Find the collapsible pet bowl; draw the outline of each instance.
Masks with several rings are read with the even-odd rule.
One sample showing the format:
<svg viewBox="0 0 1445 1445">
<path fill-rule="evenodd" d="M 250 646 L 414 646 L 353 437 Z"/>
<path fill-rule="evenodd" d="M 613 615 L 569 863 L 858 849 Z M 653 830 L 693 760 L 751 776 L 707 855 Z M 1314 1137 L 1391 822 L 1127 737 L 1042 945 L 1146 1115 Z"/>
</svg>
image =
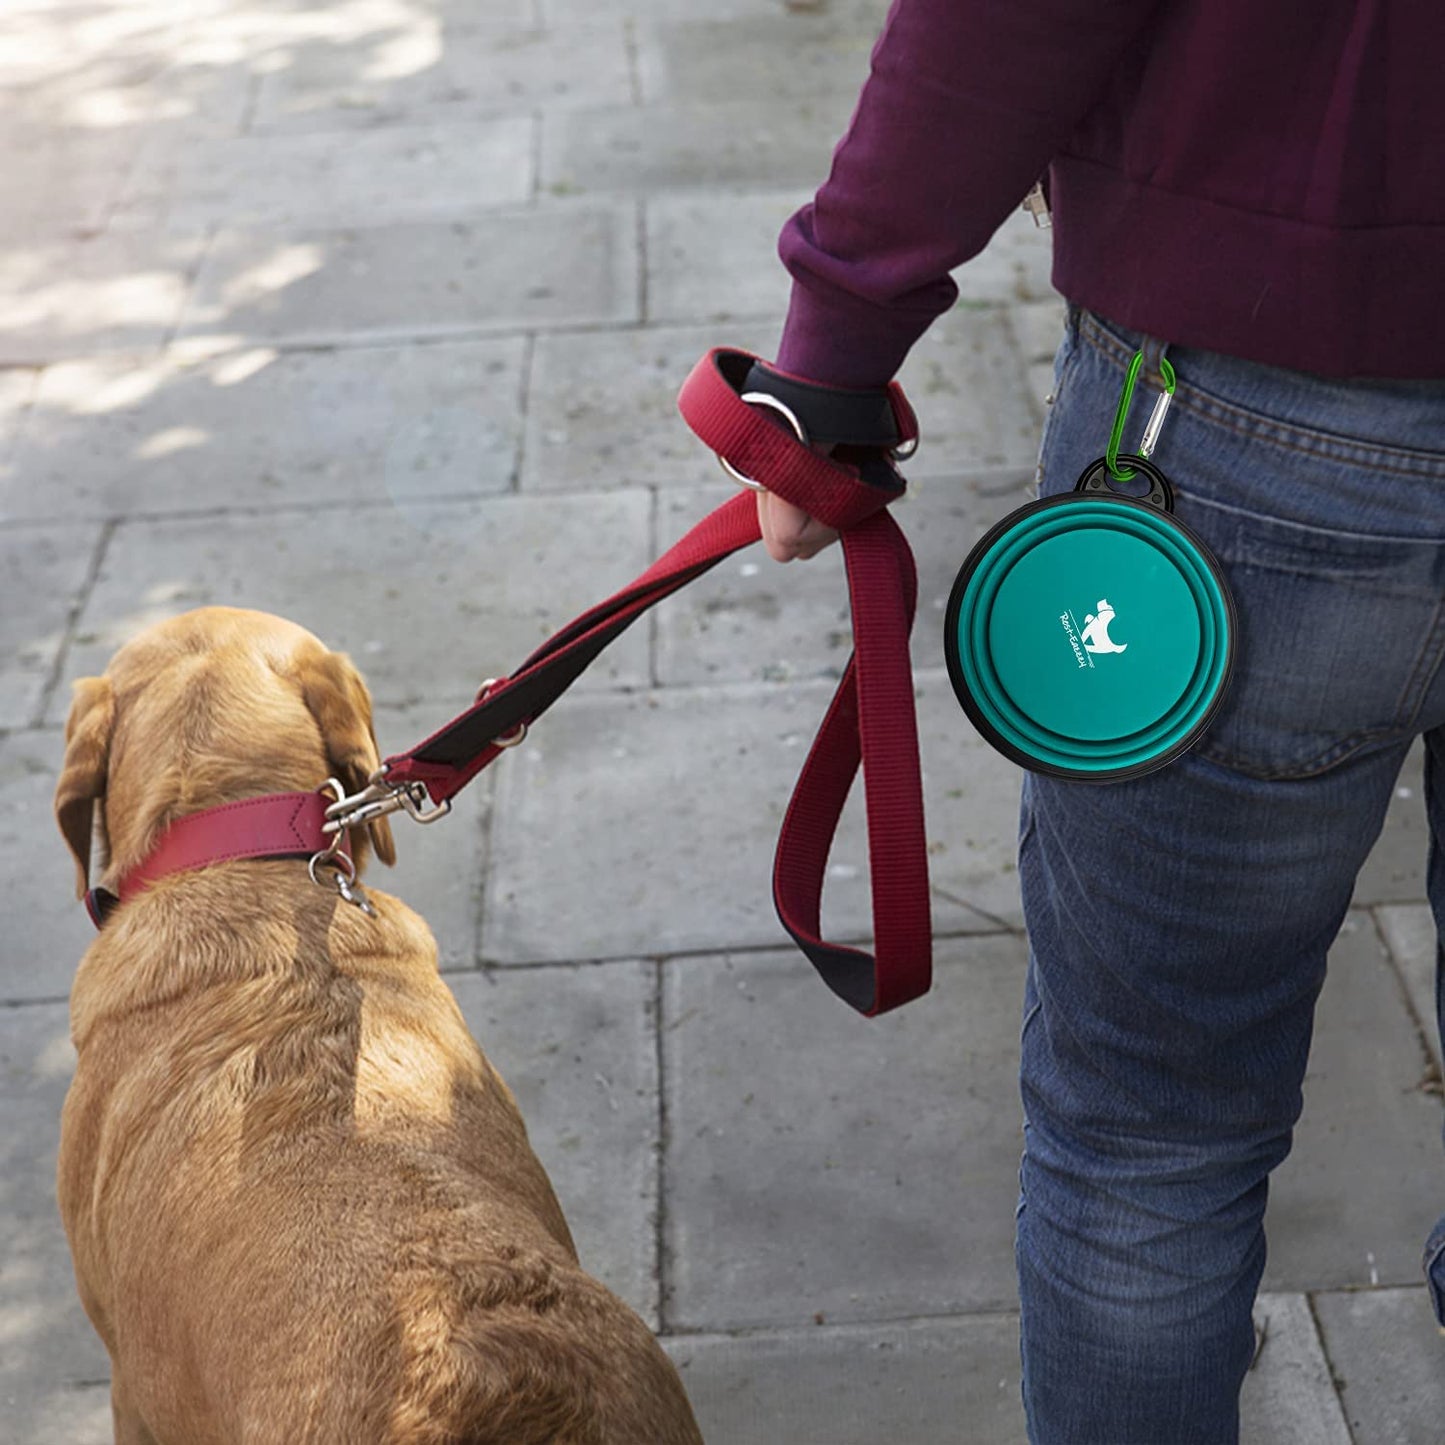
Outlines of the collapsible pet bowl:
<svg viewBox="0 0 1445 1445">
<path fill-rule="evenodd" d="M 1201 540 L 1174 516 L 1172 488 L 1159 470 L 1141 456 L 1117 458 L 1149 485 L 1147 496 L 1133 497 L 1114 490 L 1103 458 L 1086 469 L 1073 492 L 1030 503 L 1005 518 L 983 537 L 960 568 L 946 611 L 945 650 L 950 677 L 961 705 L 985 739 L 1010 759 L 1033 771 L 1084 781 L 1109 781 L 1147 773 L 1166 765 L 1196 742 L 1222 703 L 1232 667 L 1236 629 L 1234 605 L 1218 563 Z"/>
</svg>

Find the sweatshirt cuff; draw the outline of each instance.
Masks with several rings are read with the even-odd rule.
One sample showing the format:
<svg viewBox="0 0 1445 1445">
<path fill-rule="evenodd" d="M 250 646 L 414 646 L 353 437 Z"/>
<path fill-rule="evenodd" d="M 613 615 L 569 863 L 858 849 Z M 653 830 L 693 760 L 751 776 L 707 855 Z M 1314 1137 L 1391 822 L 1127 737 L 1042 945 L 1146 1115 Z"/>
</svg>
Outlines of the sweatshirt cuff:
<svg viewBox="0 0 1445 1445">
<path fill-rule="evenodd" d="M 776 369 L 825 385 L 863 390 L 885 388 L 900 368 L 912 346 L 940 313 L 925 314 L 889 312 L 839 293 L 822 299 L 803 283 L 795 280 L 775 362 Z"/>
</svg>

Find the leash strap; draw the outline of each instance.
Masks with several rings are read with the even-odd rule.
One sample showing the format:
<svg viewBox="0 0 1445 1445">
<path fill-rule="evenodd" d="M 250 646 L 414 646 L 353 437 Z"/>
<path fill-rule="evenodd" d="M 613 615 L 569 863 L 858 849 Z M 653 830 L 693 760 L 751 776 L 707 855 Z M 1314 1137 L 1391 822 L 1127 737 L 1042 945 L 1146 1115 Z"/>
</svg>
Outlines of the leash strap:
<svg viewBox="0 0 1445 1445">
<path fill-rule="evenodd" d="M 908 642 L 916 605 L 916 573 L 909 545 L 885 507 L 903 493 L 903 482 L 890 465 L 850 466 L 812 451 L 767 414 L 744 403 L 739 394 L 757 357 L 716 347 L 700 360 L 679 393 L 679 409 L 698 437 L 742 472 L 841 533 L 850 596 L 855 648 L 795 787 L 781 830 L 774 866 L 773 897 L 781 922 L 830 987 L 859 1012 L 876 1016 L 926 992 L 931 982 L 931 930 L 920 766 Z M 631 584 L 576 619 L 535 650 L 512 675 L 489 686 L 478 702 L 412 749 L 386 759 L 383 772 L 387 786 L 422 783 L 436 804 L 444 804 L 505 749 L 509 735 L 540 717 L 606 646 L 648 609 L 760 536 L 755 499 L 740 492 L 698 523 Z M 821 937 L 821 897 L 829 852 L 849 790 L 860 765 L 864 774 L 876 954 L 828 942 Z M 896 381 L 888 387 L 898 433 L 904 440 L 916 439 L 917 425 Z"/>
</svg>

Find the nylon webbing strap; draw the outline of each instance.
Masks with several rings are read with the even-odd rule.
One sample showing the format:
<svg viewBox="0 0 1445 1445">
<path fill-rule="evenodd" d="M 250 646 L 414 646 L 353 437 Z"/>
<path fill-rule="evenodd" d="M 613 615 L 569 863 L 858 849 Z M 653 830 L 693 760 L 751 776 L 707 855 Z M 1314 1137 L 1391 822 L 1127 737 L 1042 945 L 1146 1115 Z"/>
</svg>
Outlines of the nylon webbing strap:
<svg viewBox="0 0 1445 1445">
<path fill-rule="evenodd" d="M 931 978 L 931 930 L 920 767 L 908 642 L 916 603 L 916 573 L 907 540 L 884 508 L 903 492 L 902 480 L 887 488 L 863 480 L 857 468 L 839 464 L 804 446 L 768 414 L 742 402 L 738 393 L 755 358 L 748 353 L 717 348 L 701 358 L 679 394 L 679 409 L 700 440 L 746 474 L 840 532 L 849 586 L 855 649 L 794 789 L 779 838 L 773 880 L 775 906 L 785 928 L 831 988 L 862 1014 L 876 1015 L 927 992 Z M 410 751 L 387 758 L 387 782 L 422 782 L 437 804 L 451 797 L 504 750 L 495 740 L 540 717 L 606 646 L 648 609 L 760 535 L 754 496 L 740 492 L 699 522 L 636 580 L 556 633 L 485 697 Z M 821 935 L 821 899 L 827 859 L 846 799 L 861 764 L 864 777 L 876 953 L 826 942 Z M 896 413 L 902 437 L 916 436 L 916 423 L 897 389 Z"/>
</svg>

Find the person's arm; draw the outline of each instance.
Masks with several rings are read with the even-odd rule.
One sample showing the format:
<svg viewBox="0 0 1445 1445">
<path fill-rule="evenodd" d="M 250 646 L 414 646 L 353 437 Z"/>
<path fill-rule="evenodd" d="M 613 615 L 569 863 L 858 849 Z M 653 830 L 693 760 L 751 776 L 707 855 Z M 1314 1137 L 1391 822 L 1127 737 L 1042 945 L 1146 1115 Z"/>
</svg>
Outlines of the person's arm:
<svg viewBox="0 0 1445 1445">
<path fill-rule="evenodd" d="M 894 376 L 914 342 L 958 296 L 948 272 L 981 251 L 1094 103 L 1159 0 L 895 0 L 872 56 L 872 67 L 848 130 L 835 148 L 831 173 L 814 199 L 789 218 L 779 238 L 778 254 L 795 282 L 776 362 L 778 369 L 834 386 L 883 387 Z"/>
</svg>

